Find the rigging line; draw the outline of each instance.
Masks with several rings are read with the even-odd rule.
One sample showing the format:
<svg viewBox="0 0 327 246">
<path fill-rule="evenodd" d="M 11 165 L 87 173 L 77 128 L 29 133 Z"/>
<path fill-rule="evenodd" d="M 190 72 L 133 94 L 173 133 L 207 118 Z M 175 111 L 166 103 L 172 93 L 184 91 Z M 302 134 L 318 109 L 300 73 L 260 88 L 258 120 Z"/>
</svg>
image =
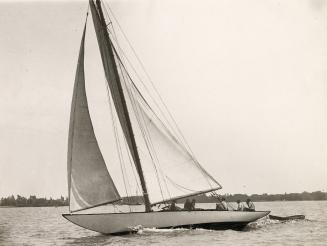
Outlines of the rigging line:
<svg viewBox="0 0 327 246">
<path fill-rule="evenodd" d="M 145 104 L 152 112 L 157 119 L 162 125 L 166 130 L 171 139 L 177 143 L 177 145 L 181 147 L 189 156 L 194 162 L 195 166 L 197 166 L 206 180 L 210 187 L 212 187 L 210 181 L 209 181 L 207 176 L 209 176 L 215 182 L 219 184 L 213 177 L 209 175 L 206 171 L 199 163 L 194 157 L 194 155 L 190 154 L 186 148 L 184 148 L 184 145 L 179 142 L 178 139 L 176 139 L 174 135 L 170 133 L 169 128 L 166 126 L 165 125 L 156 114 L 151 107 L 146 101 L 136 86 L 125 67 L 118 54 L 116 49 L 113 47 L 115 53 L 119 62 L 122 66 L 124 68 L 125 72 L 129 78 L 133 86 L 138 93 L 139 97 L 143 100 Z"/>
<path fill-rule="evenodd" d="M 121 165 L 123 161 L 122 158 L 121 148 L 119 142 L 119 140 L 117 132 L 117 128 L 115 120 L 115 117 L 113 113 L 112 104 L 109 95 L 109 89 L 107 84 L 106 82 L 106 87 L 108 99 L 108 103 L 110 108 L 111 117 L 112 121 L 112 126 L 114 130 L 114 134 L 116 146 L 117 148 L 118 156 L 120 164 Z M 128 193 L 126 187 L 125 179 L 124 181 L 125 188 L 126 194 L 127 195 Z M 121 168 L 123 179 L 124 179 L 124 174 L 122 169 Z"/>
<path fill-rule="evenodd" d="M 148 106 L 149 110 L 152 111 L 152 112 L 159 122 L 160 123 L 161 123 L 163 128 L 166 130 L 166 134 L 177 144 L 177 146 L 181 147 L 184 152 L 189 156 L 192 161 L 193 159 L 193 165 L 194 163 L 196 167 L 198 167 L 204 177 L 207 181 L 207 182 L 211 188 L 212 187 L 211 184 L 208 179 L 208 175 L 214 182 L 216 182 L 203 168 L 197 161 L 197 160 L 193 158 L 193 157 L 175 137 L 158 117 L 155 113 L 147 103 L 145 100 L 145 106 Z M 142 95 L 140 95 L 140 93 L 134 83 L 131 81 L 134 86 L 133 89 L 136 90 L 137 93 L 142 100 Z M 158 129 L 159 131 L 159 128 Z"/>
<path fill-rule="evenodd" d="M 183 145 L 178 138 L 177 136 L 177 139 L 173 133 L 170 133 L 170 130 L 160 118 L 152 108 L 143 96 L 139 90 L 136 86 L 136 84 L 132 81 L 131 77 L 130 79 L 132 83 L 132 85 L 136 91 L 138 96 L 140 97 L 141 101 L 141 103 L 142 101 L 144 106 L 148 107 L 148 108 L 153 114 L 156 118 L 162 125 L 163 127 L 173 140 L 184 149 L 185 149 L 186 152 L 189 153 L 188 151 Z M 189 155 L 192 157 L 190 154 Z"/>
<path fill-rule="evenodd" d="M 119 49 L 122 54 L 122 58 L 123 56 L 127 61 L 127 62 L 130 66 L 143 86 L 154 104 L 157 108 L 162 117 L 170 127 L 170 128 L 175 135 L 178 136 L 180 135 L 175 131 L 175 130 L 171 123 L 170 123 L 168 119 L 165 115 L 163 111 L 160 106 L 152 95 L 152 94 L 148 88 L 145 84 L 140 76 L 137 72 L 135 68 L 130 61 L 128 57 L 127 57 L 122 49 L 116 41 L 116 44 Z M 126 72 L 127 70 L 125 66 Z M 130 75 L 127 76 L 131 77 Z M 133 79 L 131 78 L 130 78 L 131 80 Z M 133 83 L 135 84 L 134 81 Z M 146 102 L 145 98 L 144 99 Z M 182 140 L 181 142 L 183 142 Z"/>
<path fill-rule="evenodd" d="M 152 163 L 155 169 L 156 175 L 163 200 L 164 198 L 161 185 L 159 175 L 158 177 L 158 172 L 157 167 L 153 158 L 152 154 L 153 154 L 150 149 L 151 147 L 149 144 L 150 143 L 149 138 L 149 134 L 146 130 L 141 121 L 140 115 L 142 115 L 140 109 L 136 108 L 137 104 L 134 97 L 132 92 L 127 85 L 126 79 L 124 75 L 125 75 L 121 69 L 122 73 L 122 74 L 125 85 L 126 90 L 130 99 L 132 103 L 132 107 L 137 121 L 140 128 L 141 132 L 143 136 L 144 141 L 148 150 L 148 152 L 152 161 Z M 154 150 L 154 148 L 152 146 L 153 152 Z M 144 118 L 143 121 L 144 123 Z"/>
<path fill-rule="evenodd" d="M 207 178 L 205 174 L 209 175 L 208 174 L 198 162 L 195 158 L 192 154 L 190 155 L 194 162 L 199 168 L 203 174 L 205 178 Z M 154 114 L 158 119 L 161 123 L 162 124 L 163 124 L 166 129 L 167 130 L 169 131 L 167 127 L 165 125 L 160 119 L 158 116 L 156 116 L 155 112 L 153 112 Z M 174 136 L 173 134 L 170 134 L 172 139 L 175 141 L 177 140 L 179 142 Z M 119 45 L 116 37 L 115 37 L 117 44 L 117 45 L 123 53 L 123 52 Z M 134 87 L 138 90 L 135 84 L 134 83 L 131 78 L 130 79 L 134 85 Z M 124 68 L 125 70 L 129 77 L 130 77 L 125 67 Z M 157 104 L 157 106 L 161 112 L 161 110 L 160 107 Z M 146 104 L 147 104 L 146 100 L 143 98 Z M 179 143 L 179 145 L 183 146 L 183 144 Z M 211 183 L 209 182 L 208 183 L 211 187 Z M 151 110 L 153 111 L 149 105 L 148 105 Z M 185 149 L 187 153 L 188 153 L 188 150 Z M 152 98 L 154 102 L 156 101 Z M 141 81 L 141 82 L 143 81 L 139 78 Z M 167 121 L 169 125 L 169 121 Z M 126 58 L 127 60 L 129 59 L 127 58 Z M 172 130 L 174 129 L 172 128 L 171 128 Z M 114 32 L 114 27 L 113 30 Z M 123 63 L 122 65 L 124 66 Z M 141 94 L 140 95 L 143 97 Z M 217 183 L 215 180 L 214 181 Z M 121 62 L 122 64 L 122 61 Z"/>
<path fill-rule="evenodd" d="M 173 141 L 184 150 L 187 155 L 192 159 L 194 163 L 199 169 L 202 173 L 205 179 L 207 179 L 207 183 L 208 183 L 210 187 L 212 187 L 210 182 L 209 181 L 207 176 L 208 176 L 216 183 L 220 186 L 221 186 L 207 171 L 203 168 L 197 160 L 185 147 L 180 141 L 179 139 L 175 137 L 171 132 L 170 134 L 169 128 L 161 120 L 156 114 L 149 104 L 147 102 L 140 92 L 130 76 L 127 70 L 119 56 L 116 49 L 113 47 L 115 53 L 119 62 L 124 69 L 125 72 L 132 84 L 137 93 L 137 94 L 140 98 L 153 114 L 162 125 L 164 129 L 166 129 L 167 134 L 168 134 Z"/>
<path fill-rule="evenodd" d="M 162 128 L 165 130 L 165 135 L 168 135 L 173 142 L 182 149 L 185 154 L 189 156 L 190 159 L 195 161 L 195 160 L 191 154 L 188 151 L 185 147 L 179 140 L 180 139 L 176 138 L 174 134 L 170 132 L 169 128 L 163 123 L 150 106 L 150 105 L 147 104 L 147 102 L 144 102 L 143 105 L 148 108 L 153 115 L 158 121 L 158 123 L 160 123 Z M 140 95 L 140 93 L 136 87 L 135 89 L 137 90 L 138 94 L 141 98 L 141 103 L 142 101 L 142 95 Z M 159 127 L 158 128 L 159 130 Z"/>
<path fill-rule="evenodd" d="M 142 193 L 142 191 L 140 187 L 139 180 L 137 177 L 136 173 L 134 172 L 136 171 L 135 168 L 136 168 L 134 164 L 133 166 L 133 161 L 131 157 L 131 153 L 130 153 L 126 138 L 123 138 L 123 139 L 125 146 L 126 151 L 127 149 L 127 154 L 129 161 L 132 171 L 136 185 L 137 192 L 136 192 L 137 194 Z"/>
<path fill-rule="evenodd" d="M 160 162 L 156 152 L 156 150 L 153 144 L 153 142 L 150 134 L 149 133 L 149 129 L 148 129 L 146 124 L 144 124 L 144 131 L 146 134 L 149 147 L 153 150 L 153 155 L 155 159 L 158 162 L 153 162 L 157 176 L 158 182 L 161 188 L 160 178 L 159 177 L 159 173 L 160 173 L 164 182 L 165 186 L 167 192 L 169 197 L 171 198 L 171 196 L 166 182 L 165 177 L 161 168 Z M 144 117 L 143 110 L 142 110 L 140 105 L 138 102 L 138 100 L 136 100 L 137 104 L 136 102 L 135 104 L 139 110 L 138 110 L 140 115 L 141 115 L 143 122 L 146 123 L 146 121 Z M 131 93 L 135 96 L 135 92 L 133 93 L 133 90 L 131 90 Z M 151 156 L 151 160 L 152 158 L 152 153 L 150 152 L 149 153 Z M 133 87 L 130 88 L 133 89 L 135 88 Z M 159 172 L 158 174 L 158 170 L 159 168 Z M 163 198 L 164 200 L 164 197 Z"/>
<path fill-rule="evenodd" d="M 140 106 L 137 100 L 135 100 L 135 93 L 133 93 L 133 91 L 134 87 L 132 85 L 131 89 L 128 89 L 130 94 L 133 101 L 134 111 L 136 112 L 135 116 L 137 117 L 138 123 L 146 145 L 153 165 L 155 169 L 156 175 L 163 200 L 164 198 L 162 190 L 160 178 L 159 174 L 161 174 L 162 178 L 163 178 L 168 195 L 170 196 L 170 193 L 165 179 L 162 171 L 160 167 L 159 160 L 156 154 L 156 151 L 152 142 L 151 137 L 145 123 L 146 121 L 143 114 Z M 141 123 L 141 119 L 143 120 L 143 124 Z M 124 82 L 127 83 L 126 81 L 130 81 L 131 80 L 127 80 Z M 122 73 L 125 75 L 126 71 L 125 69 L 125 73 Z M 127 88 L 127 84 L 126 84 L 126 88 Z"/>
<path fill-rule="evenodd" d="M 168 127 L 164 124 L 156 114 L 151 107 L 146 101 L 143 97 L 138 89 L 131 79 L 132 78 L 130 78 L 133 88 L 136 92 L 139 97 L 140 97 L 141 101 L 138 100 L 138 102 L 142 102 L 143 99 L 143 104 L 144 106 L 149 108 L 149 109 L 153 114 L 165 130 L 169 137 L 186 153 L 190 158 L 199 169 L 202 172 L 203 176 L 207 179 L 208 177 L 206 176 L 209 176 L 215 182 L 219 185 L 221 185 L 201 166 L 200 164 L 188 151 L 180 141 L 170 132 Z M 208 181 L 207 181 L 210 187 L 211 187 L 211 183 Z"/>
<path fill-rule="evenodd" d="M 119 44 L 118 40 L 117 39 L 115 29 L 113 25 L 111 25 L 115 38 L 115 43 L 119 49 L 122 54 L 122 56 L 126 59 L 128 63 L 131 67 L 137 77 L 143 85 L 151 99 L 152 99 L 154 103 L 157 107 L 163 117 L 167 122 L 174 134 L 178 136 L 178 135 L 174 128 L 170 123 L 168 119 L 158 103 L 157 103 L 155 99 L 152 95 L 148 88 L 141 77 L 138 73 L 133 65 Z M 105 11 L 111 23 L 112 23 L 112 21 L 106 8 L 105 6 Z M 113 16 L 118 25 L 120 27 L 118 20 L 117 20 L 114 15 Z M 114 14 L 112 12 L 110 8 L 108 6 L 108 8 L 112 14 Z M 123 31 L 120 26 L 121 32 L 124 34 Z M 134 50 L 134 55 L 138 58 Z M 125 39 L 129 42 L 126 36 L 125 35 Z M 132 49 L 131 44 L 129 44 L 129 45 Z M 110 32 L 109 28 L 107 28 L 109 32 Z M 156 92 L 157 94 L 159 93 L 157 92 Z"/>
<path fill-rule="evenodd" d="M 144 86 L 147 90 L 150 96 L 154 102 L 155 103 L 156 103 L 155 99 L 153 98 L 152 98 L 151 94 L 148 90 L 148 89 L 145 84 L 143 84 L 143 81 L 140 76 L 137 72 L 133 65 L 128 58 L 124 51 L 119 44 L 118 39 L 116 34 L 115 29 L 113 25 L 111 25 L 112 32 L 107 28 L 109 32 L 114 38 L 113 41 L 114 39 L 116 46 L 120 49 L 118 50 L 122 53 L 122 57 L 126 59 L 128 63 L 132 68 L 138 78 Z M 123 65 L 125 70 L 128 75 L 129 78 L 130 76 L 127 70 L 123 64 L 125 64 L 124 63 L 120 57 L 119 55 L 119 60 L 120 60 L 122 65 Z M 111 24 L 112 22 L 112 21 L 108 12 L 106 8 L 105 7 L 105 11 L 108 18 L 110 22 Z M 158 104 L 157 106 L 160 111 L 160 108 Z M 165 115 L 162 112 L 163 116 Z M 117 50 L 116 53 L 118 54 Z M 113 44 L 112 44 L 113 46 L 115 45 Z M 130 79 L 132 80 L 131 77 Z M 145 98 L 144 100 L 146 101 Z"/>
<path fill-rule="evenodd" d="M 121 148 L 119 141 L 119 138 L 116 124 L 115 117 L 113 112 L 112 105 L 110 98 L 110 93 L 108 83 L 105 82 L 106 86 L 107 95 L 108 99 L 108 102 L 110 109 L 112 121 L 112 126 L 114 130 L 114 133 L 115 139 L 118 155 L 119 160 L 121 169 L 124 186 L 127 198 L 129 198 L 129 194 L 127 190 L 127 188 L 124 171 L 122 166 L 123 164 L 123 158 Z"/>
<path fill-rule="evenodd" d="M 122 170 L 124 170 L 125 176 L 125 177 L 127 184 L 128 187 L 131 195 L 131 192 L 132 194 L 131 187 L 127 173 L 126 166 L 125 167 L 125 162 L 122 152 L 122 147 L 120 141 L 121 143 L 118 131 L 117 123 L 116 122 L 116 127 L 117 135 L 119 142 L 121 150 L 122 161 L 123 161 L 121 165 L 122 165 Z M 129 196 L 127 193 L 128 199 L 129 200 L 130 200 Z M 124 140 L 126 139 L 124 137 L 123 140 L 125 142 Z M 127 152 L 129 153 L 128 150 Z"/>
<path fill-rule="evenodd" d="M 135 103 L 133 103 L 132 106 L 140 128 L 142 134 L 144 139 L 150 155 L 151 155 L 152 162 L 154 165 L 159 186 L 162 197 L 164 199 L 161 186 L 159 176 L 158 178 L 158 173 L 157 168 L 151 154 L 151 152 L 147 143 L 146 139 L 146 135 L 144 129 L 142 131 L 142 125 L 139 121 L 139 119 L 137 113 L 138 112 L 136 108 L 134 107 Z M 129 94 L 131 100 L 135 101 L 134 97 L 130 94 L 128 89 L 127 88 L 126 79 L 124 75 L 124 72 L 121 66 L 123 66 L 125 71 L 128 76 L 129 77 L 130 77 L 127 71 L 122 62 L 120 57 L 117 52 L 113 44 L 112 45 L 112 46 L 115 52 L 118 62 L 122 77 L 125 84 L 126 89 Z M 113 37 L 116 44 L 119 48 L 124 55 L 122 48 L 119 45 L 118 39 L 116 34 L 115 29 L 113 25 L 111 25 L 113 33 L 112 32 L 112 37 Z M 108 12 L 105 6 L 104 5 L 105 12 L 111 24 L 112 22 L 112 21 Z M 111 33 L 108 27 L 108 25 L 107 24 L 107 28 L 109 32 L 110 33 Z M 126 59 L 129 59 L 126 57 L 125 55 Z M 153 150 L 155 149 L 153 148 L 152 148 Z"/>
<path fill-rule="evenodd" d="M 130 154 L 132 154 L 128 151 L 127 152 L 130 164 L 132 168 L 132 170 L 134 177 L 138 190 L 139 193 L 140 191 L 140 189 L 137 177 L 136 176 L 135 171 L 134 169 L 136 168 L 132 161 Z M 121 69 L 121 64 L 122 63 L 118 62 L 119 68 L 123 79 L 125 82 L 125 79 L 122 68 Z M 127 150 L 129 149 L 128 147 L 126 138 L 124 138 L 125 148 L 126 146 Z M 117 39 L 114 29 L 113 30 L 114 35 L 111 35 L 116 39 L 117 41 Z M 106 12 L 111 23 L 112 23 L 107 11 Z M 109 32 L 111 31 L 109 30 L 108 30 Z M 116 55 L 117 57 L 117 54 Z"/>
<path fill-rule="evenodd" d="M 183 144 L 180 143 L 164 124 L 153 111 L 150 106 L 145 101 L 145 106 L 148 106 L 150 110 L 161 124 L 162 124 L 162 126 L 166 131 L 166 133 L 170 138 L 172 140 L 183 150 L 185 154 L 189 156 L 191 160 L 193 160 L 194 163 L 196 167 L 197 166 L 204 176 L 206 179 L 208 175 L 210 178 L 210 176 L 203 167 L 199 164 L 197 160 L 193 158 L 193 156 L 185 149 Z M 142 100 L 142 95 L 138 94 L 141 98 Z M 211 183 L 209 182 L 208 183 L 211 187 Z M 134 87 L 136 90 L 138 89 Z M 212 177 L 211 178 L 215 181 Z M 139 91 L 137 92 L 139 93 Z M 158 129 L 159 131 L 159 128 Z"/>
<path fill-rule="evenodd" d="M 146 144 L 146 146 L 148 141 L 149 143 L 149 139 L 147 142 L 146 132 L 144 128 L 142 128 L 142 125 L 139 119 L 139 115 L 137 108 L 133 105 L 136 105 L 134 96 L 133 96 L 131 91 L 128 89 L 124 71 L 125 69 L 125 73 L 126 71 L 125 67 L 124 70 L 122 68 L 123 65 L 121 60 L 118 54 L 115 49 L 115 51 L 116 57 L 118 61 L 119 66 L 121 73 L 121 75 L 125 84 L 125 86 L 130 98 L 130 100 L 134 101 L 134 103 L 132 105 L 134 112 L 136 117 L 142 134 Z M 152 162 L 154 165 L 158 182 L 161 193 L 162 197 L 163 196 L 162 188 L 160 182 L 160 177 L 159 179 L 157 168 L 153 159 L 151 155 Z M 118 44 L 118 41 L 113 27 L 113 35 L 112 35 Z M 150 152 L 149 146 L 147 146 L 150 156 L 151 154 L 151 150 Z M 149 136 L 148 132 L 147 135 Z M 154 150 L 153 146 L 152 149 Z M 108 30 L 109 32 L 111 31 L 109 30 Z M 161 198 L 165 199 L 164 198 L 164 197 Z"/>
<path fill-rule="evenodd" d="M 136 186 L 137 192 L 135 193 L 139 194 L 137 193 L 142 193 L 142 190 L 141 190 L 137 176 L 135 172 L 136 171 L 135 168 L 136 168 L 134 164 L 133 166 L 133 161 L 131 157 L 131 153 L 130 153 L 126 138 L 123 138 L 124 143 L 125 145 L 125 149 L 127 149 L 127 154 L 129 161 L 131 167 L 135 182 L 137 187 Z"/>
<path fill-rule="evenodd" d="M 152 163 L 155 169 L 156 175 L 158 182 L 161 194 L 163 196 L 162 188 L 160 182 L 160 178 L 159 180 L 157 168 L 154 161 L 151 150 L 150 149 L 148 138 L 147 134 L 143 126 L 142 125 L 140 118 L 137 114 L 137 108 L 134 108 L 135 115 L 139 125 L 144 141 L 148 150 L 148 152 L 152 161 Z M 131 92 L 127 92 L 130 94 L 129 97 L 133 97 L 131 95 Z M 131 100 L 133 100 L 132 98 Z"/>
<path fill-rule="evenodd" d="M 129 187 L 130 189 L 129 179 L 126 177 Z M 131 156 L 128 156 L 131 166 L 132 164 L 130 157 Z M 135 175 L 133 167 L 132 169 L 134 177 L 135 179 Z M 110 32 L 109 28 L 108 30 L 108 25 L 106 25 L 106 29 Z M 136 181 L 137 186 L 138 186 L 138 182 Z M 126 152 L 129 154 L 130 154 L 128 151 Z M 126 142 L 125 143 L 125 148 L 126 146 Z M 124 167 L 126 169 L 125 164 Z M 110 38 L 109 41 L 111 42 Z M 126 172 L 126 171 L 125 169 L 125 174 Z M 126 141 L 126 139 L 124 140 Z M 110 20 L 110 17 L 109 18 Z M 111 20 L 110 21 L 111 23 Z"/>
<path fill-rule="evenodd" d="M 152 148 L 154 153 L 154 155 L 157 161 L 158 167 L 159 170 L 165 185 L 166 190 L 170 198 L 171 198 L 171 195 L 169 191 L 165 177 L 161 168 L 161 165 L 154 146 L 153 143 L 151 136 L 149 133 L 149 129 L 147 127 L 145 123 L 145 128 L 147 132 L 149 140 L 149 144 Z M 137 104 L 140 111 L 141 112 L 145 112 L 145 111 L 141 109 L 141 104 L 140 106 L 138 99 L 137 101 L 138 104 Z M 145 117 L 143 113 L 141 113 L 142 118 L 144 122 L 146 121 L 144 117 Z M 136 88 L 132 86 L 131 88 L 134 89 L 134 93 L 135 95 L 135 90 Z M 132 80 L 131 83 L 133 83 Z M 150 117 L 149 119 L 151 120 Z"/>
<path fill-rule="evenodd" d="M 170 128 L 166 126 L 165 124 L 156 113 L 148 103 L 141 93 L 140 92 L 135 84 L 132 79 L 122 61 L 117 51 L 113 45 L 112 43 L 112 45 L 120 63 L 123 67 L 132 84 L 137 91 L 139 96 L 157 119 L 162 125 L 166 130 L 172 139 L 183 149 L 191 158 L 192 159 L 196 162 L 196 158 L 195 160 L 194 155 L 191 154 L 187 148 L 185 148 L 185 144 L 181 143 L 184 141 L 181 141 L 171 125 L 167 119 L 166 120 Z M 114 34 L 114 38 L 118 47 L 124 55 L 124 53 L 122 49 L 120 47 L 118 43 L 117 37 Z M 154 98 L 152 96 L 152 99 L 157 106 L 159 110 L 162 114 L 164 118 L 166 118 L 165 117 L 159 106 L 156 102 Z M 175 134 L 175 135 L 171 133 L 169 129 L 171 129 Z M 125 57 L 128 61 L 128 58 L 126 56 Z M 113 30 L 114 32 L 114 28 L 112 26 Z M 109 32 L 111 31 L 109 30 L 108 30 Z M 150 93 L 149 90 L 148 93 Z M 150 96 L 151 98 L 151 93 Z"/>
<path fill-rule="evenodd" d="M 160 178 L 159 180 L 157 169 L 155 163 L 153 159 L 152 154 L 149 148 L 148 143 L 146 140 L 146 135 L 143 128 L 142 124 L 140 121 L 138 109 L 134 107 L 136 106 L 135 99 L 131 93 L 132 92 L 128 89 L 126 81 L 124 76 L 122 76 L 123 78 L 124 85 L 127 92 L 128 96 L 132 103 L 132 107 L 140 129 L 147 148 L 153 164 L 155 164 L 154 165 L 159 186 L 162 197 L 164 200 L 164 198 L 161 185 L 160 182 Z M 117 54 L 116 55 L 117 57 Z"/>
<path fill-rule="evenodd" d="M 121 73 L 121 75 L 125 84 L 126 89 L 127 88 L 126 79 L 124 75 L 124 72 L 121 66 L 123 65 L 119 56 L 115 50 L 116 55 L 118 62 Z M 111 33 L 109 29 L 110 28 L 107 28 L 109 33 L 110 33 L 116 42 L 117 46 L 121 49 L 118 43 L 118 40 L 115 31 L 114 27 L 112 25 L 112 28 L 113 32 Z M 138 122 L 139 125 L 144 139 L 145 141 L 146 142 L 144 130 L 142 131 L 140 122 Z M 157 173 L 156 177 L 157 176 L 158 181 L 162 196 L 163 196 L 162 190 L 161 188 L 160 181 Z M 107 16 L 109 19 L 110 23 L 112 23 L 112 22 L 108 13 L 105 7 L 105 11 L 107 15 Z M 135 114 L 136 118 L 138 117 L 137 114 Z M 112 43 L 112 47 L 115 49 L 113 45 Z M 130 94 L 130 100 L 132 100 Z M 149 149 L 148 149 L 149 153 L 151 153 Z M 155 166 L 156 174 L 157 172 L 156 168 Z M 134 107 L 134 111 L 136 111 L 135 109 Z M 163 197 L 162 197 L 163 199 L 165 198 Z M 155 165 L 154 162 L 153 164 Z M 146 147 L 148 148 L 148 146 Z M 152 160 L 152 157 L 151 158 Z M 152 161 L 153 163 L 153 160 Z"/>
<path fill-rule="evenodd" d="M 130 164 L 131 164 L 133 173 L 136 183 L 138 187 L 138 189 L 140 188 L 135 174 L 135 169 L 134 171 L 135 165 L 133 169 L 133 163 L 131 159 L 130 153 L 131 152 L 127 151 L 128 156 Z M 128 147 L 126 138 L 122 138 L 124 139 L 125 147 L 128 149 L 126 150 L 130 149 Z M 119 64 L 119 68 L 122 73 L 122 70 L 120 64 L 121 63 L 117 63 Z M 125 79 L 122 75 L 123 80 L 125 80 Z"/>
<path fill-rule="evenodd" d="M 130 153 L 131 152 L 127 151 L 128 159 L 129 157 L 129 162 L 131 166 L 132 171 L 135 181 L 137 188 L 137 196 L 139 193 L 143 193 L 141 191 L 140 185 L 139 187 L 138 179 L 135 172 L 135 165 L 133 165 L 133 164 Z M 128 150 L 128 145 L 126 140 L 124 137 L 125 148 Z"/>
<path fill-rule="evenodd" d="M 184 144 L 179 143 L 182 147 L 185 144 L 187 148 L 184 150 L 191 153 L 189 153 L 195 164 L 201 171 L 206 179 L 207 179 L 206 175 L 208 176 L 216 183 L 221 187 L 221 186 L 200 164 L 196 158 L 193 152 L 182 133 L 173 117 L 172 116 L 163 100 L 150 77 L 146 71 L 144 66 L 143 64 L 137 55 L 135 51 L 119 23 L 113 12 L 109 6 L 107 6 L 107 7 L 112 15 L 118 26 L 120 30 L 124 36 L 128 44 L 132 50 L 135 56 L 139 62 L 143 70 L 147 76 L 154 89 L 170 117 L 171 119 L 174 123 L 176 128 L 183 140 Z M 158 108 L 159 110 L 162 114 L 164 118 L 166 118 L 160 107 L 156 102 L 156 101 L 151 95 L 147 87 L 143 82 L 143 81 L 138 74 L 136 70 L 128 58 L 124 53 L 122 49 L 119 45 L 113 25 L 111 25 L 113 30 L 116 43 L 116 44 L 121 51 L 123 55 L 130 65 L 141 82 L 144 86 L 147 91 L 148 91 L 149 95 Z M 130 76 L 117 53 L 116 49 L 115 49 L 113 43 L 112 45 L 122 65 L 128 76 L 136 88 L 137 88 Z M 104 8 L 109 19 L 112 24 L 112 21 L 106 8 L 106 6 L 104 6 Z M 171 126 L 171 130 L 177 135 L 173 128 L 170 124 L 168 120 L 166 119 L 169 125 Z M 211 187 L 211 184 L 208 180 L 208 183 Z M 162 121 L 157 117 L 159 116 L 155 116 L 160 120 L 158 121 Z M 161 123 L 164 125 L 163 121 Z M 144 101 L 146 102 L 145 98 Z"/>
<path fill-rule="evenodd" d="M 117 51 L 114 47 L 114 50 L 127 75 L 133 86 L 136 90 L 138 93 L 139 97 L 143 100 L 145 104 L 153 114 L 166 130 L 171 137 L 178 145 L 184 149 L 187 154 L 195 161 L 196 161 L 195 157 L 189 151 L 178 137 L 178 133 L 177 135 L 175 131 L 175 135 L 171 133 L 170 134 L 170 130 L 173 130 L 174 133 L 174 131 L 168 121 L 167 121 L 170 128 L 166 126 L 166 125 L 160 118 L 148 103 L 141 93 L 140 92 L 136 85 L 133 81 L 127 70 L 122 61 L 118 55 Z"/>
<path fill-rule="evenodd" d="M 147 72 L 144 65 L 134 49 L 118 21 L 113 12 L 109 6 L 107 6 L 109 10 L 116 22 L 119 28 L 128 44 L 134 54 L 141 66 L 146 76 L 150 82 L 153 88 L 159 97 L 160 100 L 174 124 L 185 143 L 188 148 L 192 154 L 193 156 L 194 154 L 187 141 L 177 124 L 177 123 L 174 119 L 168 108 L 164 102 L 159 92 L 156 88 L 151 78 Z"/>
<path fill-rule="evenodd" d="M 130 201 L 130 197 L 128 191 L 127 186 L 130 188 L 129 183 L 127 178 L 127 185 L 126 184 L 126 180 L 125 175 L 128 176 L 125 173 L 126 173 L 126 169 L 124 173 L 124 161 L 121 160 L 123 160 L 122 153 L 119 141 L 120 141 L 119 138 L 118 134 L 117 129 L 116 123 L 114 123 L 115 127 L 115 137 L 116 141 L 117 149 L 119 148 L 120 150 L 118 152 L 120 163 L 120 167 L 122 175 L 125 191 L 127 199 L 127 201 Z M 110 104 L 111 112 L 112 112 L 112 107 Z M 114 119 L 114 115 L 112 113 L 112 118 Z M 130 211 L 131 211 L 131 207 L 129 206 Z"/>
</svg>

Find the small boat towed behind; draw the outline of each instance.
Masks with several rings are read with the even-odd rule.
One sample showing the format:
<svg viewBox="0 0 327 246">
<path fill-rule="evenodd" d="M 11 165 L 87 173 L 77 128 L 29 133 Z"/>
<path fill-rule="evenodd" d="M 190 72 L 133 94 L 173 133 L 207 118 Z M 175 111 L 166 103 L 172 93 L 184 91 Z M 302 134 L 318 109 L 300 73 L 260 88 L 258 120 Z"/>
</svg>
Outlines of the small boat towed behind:
<svg viewBox="0 0 327 246">
<path fill-rule="evenodd" d="M 296 215 L 288 216 L 280 217 L 282 216 L 269 215 L 269 219 L 282 221 L 295 220 L 301 220 L 305 219 L 305 215 Z"/>
</svg>

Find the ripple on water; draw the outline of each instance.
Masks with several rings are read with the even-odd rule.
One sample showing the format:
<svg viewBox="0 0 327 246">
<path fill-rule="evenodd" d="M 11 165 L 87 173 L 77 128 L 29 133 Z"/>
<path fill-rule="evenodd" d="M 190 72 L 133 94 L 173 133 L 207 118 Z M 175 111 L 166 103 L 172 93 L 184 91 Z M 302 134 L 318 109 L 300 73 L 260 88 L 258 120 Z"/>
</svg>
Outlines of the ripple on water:
<svg viewBox="0 0 327 246">
<path fill-rule="evenodd" d="M 65 220 L 60 214 L 67 212 L 67 208 L 0 208 L 0 245 L 10 246 L 15 245 L 108 245 L 188 245 L 269 245 L 327 245 L 327 201 L 320 202 L 286 202 L 256 203 L 257 210 L 272 210 L 272 214 L 283 216 L 297 214 L 305 214 L 308 220 L 283 222 L 276 221 L 264 218 L 247 226 L 244 231 L 235 231 L 231 230 L 221 231 L 217 231 L 201 229 L 192 230 L 188 229 L 168 229 L 160 230 L 153 228 L 140 228 L 138 233 L 121 236 L 114 236 L 102 235 L 79 227 Z"/>
</svg>

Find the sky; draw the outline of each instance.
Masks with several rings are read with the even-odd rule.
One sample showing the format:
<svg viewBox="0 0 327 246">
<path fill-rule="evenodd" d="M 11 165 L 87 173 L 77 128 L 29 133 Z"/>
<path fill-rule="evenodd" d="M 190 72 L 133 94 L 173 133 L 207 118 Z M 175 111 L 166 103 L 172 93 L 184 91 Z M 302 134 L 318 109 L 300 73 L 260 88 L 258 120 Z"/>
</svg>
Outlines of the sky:
<svg viewBox="0 0 327 246">
<path fill-rule="evenodd" d="M 178 0 L 134 0 L 106 1 L 114 13 L 179 126 L 200 163 L 223 185 L 222 193 L 276 193 L 326 190 L 327 158 L 327 2 L 323 0 L 291 0 L 287 1 L 269 0 L 218 0 Z M 79 47 L 88 4 L 87 1 L 0 1 L 0 183 L 0 197 L 16 194 L 58 197 L 67 193 L 66 157 L 70 107 Z"/>
</svg>

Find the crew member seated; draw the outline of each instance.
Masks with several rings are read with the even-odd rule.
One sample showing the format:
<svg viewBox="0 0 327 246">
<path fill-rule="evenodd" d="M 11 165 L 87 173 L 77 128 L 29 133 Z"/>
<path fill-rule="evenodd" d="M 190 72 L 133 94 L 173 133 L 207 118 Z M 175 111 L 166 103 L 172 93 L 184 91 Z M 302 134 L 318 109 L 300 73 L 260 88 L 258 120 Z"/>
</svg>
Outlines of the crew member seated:
<svg viewBox="0 0 327 246">
<path fill-rule="evenodd" d="M 244 209 L 243 202 L 242 204 L 241 200 L 237 200 L 237 209 L 235 210 L 239 211 L 243 211 Z"/>
<path fill-rule="evenodd" d="M 190 208 L 191 210 L 195 210 L 195 206 L 196 200 L 194 199 L 192 199 Z"/>
<path fill-rule="evenodd" d="M 216 204 L 216 210 L 220 211 L 224 211 L 228 210 L 228 206 L 226 201 L 224 197 L 217 203 Z"/>
<path fill-rule="evenodd" d="M 176 211 L 181 210 L 181 208 L 177 206 L 176 205 L 176 201 L 172 201 L 170 207 L 169 205 L 169 210 L 172 211 Z"/>
<path fill-rule="evenodd" d="M 244 211 L 255 211 L 255 207 L 252 201 L 250 200 L 252 199 L 247 199 L 246 201 L 247 207 L 244 208 Z"/>
<path fill-rule="evenodd" d="M 191 203 L 192 202 L 188 199 L 187 198 L 184 204 L 184 210 L 190 211 L 191 209 L 191 205 L 192 207 Z"/>
</svg>

